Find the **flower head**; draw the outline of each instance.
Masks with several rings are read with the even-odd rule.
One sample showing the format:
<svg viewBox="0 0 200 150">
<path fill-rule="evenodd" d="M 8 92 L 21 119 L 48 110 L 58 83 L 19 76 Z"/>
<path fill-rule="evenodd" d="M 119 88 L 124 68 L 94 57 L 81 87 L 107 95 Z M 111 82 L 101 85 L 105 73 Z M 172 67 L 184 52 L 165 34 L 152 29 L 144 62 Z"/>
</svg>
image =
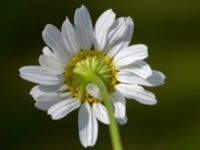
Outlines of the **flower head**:
<svg viewBox="0 0 200 150">
<path fill-rule="evenodd" d="M 109 124 L 108 114 L 103 102 L 100 90 L 96 84 L 91 82 L 91 75 L 97 75 L 105 84 L 111 97 L 114 109 L 114 115 L 119 124 L 123 124 L 127 122 L 126 111 L 126 102 L 125 98 L 132 99 L 144 104 L 151 105 L 156 104 L 156 99 L 154 94 L 146 90 L 141 86 L 157 86 L 164 83 L 165 76 L 160 72 L 152 70 L 148 64 L 143 59 L 147 58 L 147 46 L 141 44 L 133 45 L 129 45 L 132 37 L 134 24 L 131 17 L 121 17 L 116 19 L 115 13 L 110 9 L 104 12 L 98 19 L 93 30 L 93 27 L 89 12 L 85 6 L 82 6 L 76 10 L 74 17 L 74 25 L 66 18 L 60 31 L 54 26 L 48 24 L 45 28 L 42 33 L 43 38 L 47 46 L 43 48 L 43 53 L 39 58 L 39 62 L 40 66 L 26 66 L 19 69 L 21 78 L 39 84 L 33 87 L 30 93 L 33 97 L 35 101 L 35 106 L 39 109 L 47 111 L 50 116 L 55 120 L 63 118 L 72 111 L 79 108 L 78 121 L 80 141 L 84 147 L 92 146 L 96 143 L 98 131 L 98 120 L 105 124 Z"/>
</svg>

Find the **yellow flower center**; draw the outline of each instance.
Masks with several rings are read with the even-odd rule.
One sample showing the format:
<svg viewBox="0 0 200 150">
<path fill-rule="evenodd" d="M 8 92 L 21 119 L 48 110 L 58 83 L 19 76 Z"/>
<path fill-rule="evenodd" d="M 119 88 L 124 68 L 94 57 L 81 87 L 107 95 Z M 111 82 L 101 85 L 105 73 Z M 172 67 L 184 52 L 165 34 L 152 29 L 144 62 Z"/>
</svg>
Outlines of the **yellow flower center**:
<svg viewBox="0 0 200 150">
<path fill-rule="evenodd" d="M 83 50 L 85 51 L 80 51 L 77 55 L 72 57 L 70 61 L 68 62 L 66 70 L 64 74 L 65 76 L 65 82 L 68 87 L 68 90 L 72 93 L 73 97 L 79 98 L 78 99 L 82 102 L 87 101 L 91 103 L 95 102 L 99 102 L 101 101 L 91 96 L 86 90 L 87 85 L 91 82 L 89 78 L 92 75 L 98 75 L 103 81 L 107 87 L 109 92 L 112 93 L 117 82 L 116 77 L 117 70 L 116 69 L 113 63 L 113 59 L 105 54 L 102 53 L 98 51 L 92 50 Z"/>
</svg>

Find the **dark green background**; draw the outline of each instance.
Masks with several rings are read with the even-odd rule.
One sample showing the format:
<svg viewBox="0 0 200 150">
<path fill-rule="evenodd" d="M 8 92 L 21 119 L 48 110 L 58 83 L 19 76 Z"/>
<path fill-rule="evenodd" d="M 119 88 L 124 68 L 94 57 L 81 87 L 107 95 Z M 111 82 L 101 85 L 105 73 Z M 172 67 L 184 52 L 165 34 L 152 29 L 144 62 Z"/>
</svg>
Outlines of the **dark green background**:
<svg viewBox="0 0 200 150">
<path fill-rule="evenodd" d="M 80 144 L 78 136 L 77 119 L 77 110 L 63 119 L 58 121 L 53 121 L 46 113 L 36 109 L 33 100 L 29 94 L 30 89 L 34 84 L 30 83 L 19 78 L 18 68 L 25 65 L 38 64 L 37 60 L 44 43 L 41 37 L 41 32 L 46 24 L 51 23 L 59 28 L 67 15 L 72 19 L 75 9 L 83 4 L 87 6 L 94 22 L 103 11 L 112 7 L 118 16 L 132 16 L 135 23 L 135 29 L 132 44 L 137 43 L 144 43 L 148 45 L 150 57 L 146 60 L 153 68 L 161 71 L 167 76 L 166 85 L 155 88 L 149 88 L 157 94 L 158 104 L 154 106 L 147 106 L 139 104 L 134 101 L 127 101 L 127 106 L 128 124 L 120 127 L 121 135 L 125 150 L 200 150 L 200 45 L 200 0 L 131 0 L 83 1 L 67 0 L 63 1 L 33 0 L 1 0 L 0 5 L 0 54 L 1 73 L 0 127 L 0 150 L 7 150 L 79 150 L 84 149 Z M 100 124 L 97 144 L 91 149 L 106 150 L 111 150 L 111 145 L 107 126 Z"/>
</svg>

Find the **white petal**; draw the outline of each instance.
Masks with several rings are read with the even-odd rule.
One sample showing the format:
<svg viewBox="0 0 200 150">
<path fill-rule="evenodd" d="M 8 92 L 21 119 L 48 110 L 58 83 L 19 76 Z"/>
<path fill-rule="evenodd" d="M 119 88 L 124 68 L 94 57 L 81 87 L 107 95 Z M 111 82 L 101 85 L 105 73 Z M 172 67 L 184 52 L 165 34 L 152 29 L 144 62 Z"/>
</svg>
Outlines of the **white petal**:
<svg viewBox="0 0 200 150">
<path fill-rule="evenodd" d="M 52 106 L 60 102 L 61 102 L 66 99 L 70 99 L 71 97 L 71 95 L 70 95 L 63 97 L 59 95 L 61 94 L 55 93 L 41 93 L 43 94 L 39 95 L 38 96 L 34 98 L 36 100 L 35 105 L 36 108 L 43 110 L 47 110 Z M 70 94 L 72 93 L 68 93 L 66 94 Z"/>
<path fill-rule="evenodd" d="M 114 46 L 117 44 L 115 43 L 119 43 L 120 38 L 122 38 L 125 31 L 126 31 L 126 27 L 125 18 L 123 17 L 116 19 L 113 24 L 109 32 L 108 37 L 109 40 L 107 44 L 109 45 L 107 45 L 108 49 L 109 49 Z"/>
<path fill-rule="evenodd" d="M 80 51 L 80 47 L 79 42 L 77 37 L 76 32 L 73 26 L 69 20 L 67 17 L 62 26 L 62 36 L 64 40 L 67 50 L 71 55 L 76 54 Z"/>
<path fill-rule="evenodd" d="M 117 80 L 120 82 L 130 84 L 138 84 L 142 82 L 140 81 L 144 81 L 145 83 L 145 80 L 141 78 L 130 72 L 125 72 L 121 71 L 117 73 Z"/>
<path fill-rule="evenodd" d="M 141 86 L 136 85 L 132 84 L 123 84 L 121 83 L 115 86 L 118 91 L 123 95 L 129 99 L 133 99 L 141 103 L 148 105 L 153 105 L 157 103 L 156 99 L 154 94 L 149 91 L 144 90 Z"/>
<path fill-rule="evenodd" d="M 32 94 L 40 92 L 39 87 L 39 85 L 37 85 L 33 87 L 30 92 L 30 95 L 32 95 Z"/>
<path fill-rule="evenodd" d="M 122 49 L 122 43 L 119 43 L 117 44 L 110 49 L 107 53 L 107 55 L 111 57 L 112 58 L 116 57 L 115 56 L 118 52 L 119 51 Z"/>
<path fill-rule="evenodd" d="M 46 44 L 52 49 L 56 56 L 60 58 L 64 61 L 68 60 L 69 58 L 68 53 L 67 55 L 66 47 L 62 38 L 60 31 L 54 26 L 49 24 L 49 25 L 46 26 L 42 33 L 43 38 Z"/>
<path fill-rule="evenodd" d="M 31 89 L 30 94 L 34 99 L 38 96 L 44 93 L 39 89 L 39 85 L 37 85 L 35 86 Z"/>
<path fill-rule="evenodd" d="M 126 124 L 128 120 L 127 116 L 123 117 L 125 118 L 118 118 L 117 121 L 120 125 L 122 125 Z"/>
<path fill-rule="evenodd" d="M 113 103 L 114 107 L 114 113 L 115 117 L 119 119 L 121 118 L 121 119 L 125 117 L 126 115 L 126 100 L 124 96 L 120 93 L 117 91 L 116 90 L 113 94 L 111 99 Z"/>
<path fill-rule="evenodd" d="M 47 110 L 52 106 L 57 103 L 62 101 L 64 99 L 69 98 L 71 97 L 71 93 L 66 93 L 69 95 L 64 97 L 63 98 L 64 93 L 50 93 L 50 91 L 46 92 L 43 91 L 39 89 L 39 86 L 36 86 L 36 87 L 32 89 L 30 94 L 32 95 L 36 102 L 35 103 L 35 107 L 42 110 Z"/>
<path fill-rule="evenodd" d="M 159 86 L 163 84 L 164 84 L 165 80 L 165 78 L 166 78 L 164 74 L 158 71 L 154 70 L 152 71 L 152 75 L 147 78 L 147 81 L 153 86 Z"/>
<path fill-rule="evenodd" d="M 49 70 L 51 72 L 56 74 L 60 74 L 64 72 L 65 70 L 65 65 L 57 60 L 55 57 L 51 57 L 43 55 L 40 55 L 39 60 L 40 65 L 43 67 L 47 68 L 47 70 Z"/>
<path fill-rule="evenodd" d="M 60 84 L 64 82 L 64 78 L 62 74 L 59 74 L 57 75 L 49 72 L 44 68 L 37 66 L 27 66 L 23 67 L 19 69 L 20 73 L 20 75 L 23 79 L 36 83 L 46 85 L 56 85 Z"/>
<path fill-rule="evenodd" d="M 34 104 L 36 108 L 40 110 L 47 111 L 50 107 L 58 102 L 59 101 L 51 101 L 49 102 L 44 102 L 46 103 L 42 102 L 35 102 L 35 104 Z"/>
<path fill-rule="evenodd" d="M 42 51 L 44 56 L 47 57 L 54 59 L 54 61 L 56 61 L 58 63 L 63 65 L 64 66 L 65 66 L 69 59 L 69 56 L 67 59 L 66 57 L 64 61 L 58 57 L 46 46 L 42 49 Z M 39 57 L 39 62 L 41 66 L 47 66 L 48 65 L 46 60 L 44 59 L 40 59 Z"/>
<path fill-rule="evenodd" d="M 59 100 L 55 100 L 51 101 L 36 101 L 35 103 L 35 107 L 41 110 L 46 111 L 52 106 L 61 101 Z"/>
<path fill-rule="evenodd" d="M 92 106 L 94 114 L 95 114 L 98 120 L 105 124 L 109 124 L 109 120 L 108 116 L 107 111 L 104 105 L 100 103 L 93 103 L 93 106 Z"/>
<path fill-rule="evenodd" d="M 43 93 L 45 92 L 42 93 L 36 97 L 34 99 L 39 102 L 51 101 L 60 100 L 62 99 L 60 98 L 58 93 Z"/>
<path fill-rule="evenodd" d="M 87 92 L 92 96 L 100 100 L 102 99 L 101 92 L 99 88 L 96 84 L 92 83 L 89 83 L 86 88 Z"/>
<path fill-rule="evenodd" d="M 66 84 L 59 84 L 61 85 L 50 86 L 40 85 L 38 86 L 39 90 L 43 91 L 44 92 L 63 92 L 67 90 L 67 88 Z"/>
<path fill-rule="evenodd" d="M 137 61 L 129 65 L 120 67 L 120 72 L 128 72 L 133 73 L 145 79 L 151 75 L 152 73 L 152 71 L 149 65 L 145 62 L 141 60 L 139 61 Z"/>
<path fill-rule="evenodd" d="M 38 85 L 33 87 L 30 92 L 30 95 L 33 96 L 34 100 L 35 99 L 39 96 L 46 93 L 50 93 L 63 92 L 67 90 L 67 86 L 64 84 L 62 85 L 48 86 L 42 85 Z"/>
<path fill-rule="evenodd" d="M 45 67 L 49 66 L 48 65 L 44 56 L 45 55 L 40 55 L 38 60 L 40 65 L 40 66 Z"/>
<path fill-rule="evenodd" d="M 60 58 L 55 55 L 46 45 L 42 50 L 44 56 L 49 57 L 54 59 L 58 62 L 60 63 L 64 63 L 65 65 L 66 61 L 63 62 Z M 67 59 L 67 61 L 68 61 L 68 60 Z"/>
<path fill-rule="evenodd" d="M 115 41 L 111 46 L 113 47 L 109 50 L 108 54 L 110 57 L 114 57 L 117 53 L 117 52 L 123 48 L 128 46 L 131 40 L 133 32 L 133 28 L 134 26 L 133 21 L 131 17 L 129 17 L 124 19 L 124 24 L 121 23 L 121 25 L 119 22 L 115 29 L 111 31 L 111 32 L 115 33 L 116 37 L 115 35 Z M 114 21 L 117 23 L 116 21 L 118 20 Z"/>
<path fill-rule="evenodd" d="M 80 44 L 81 49 L 86 50 L 87 50 L 91 49 L 93 41 L 93 28 L 91 18 L 89 13 L 86 7 L 82 5 L 81 7 L 76 10 L 74 18 L 75 23 L 75 27 L 79 34 L 81 43 Z"/>
<path fill-rule="evenodd" d="M 46 56 L 58 58 L 46 45 L 42 50 L 43 54 Z"/>
<path fill-rule="evenodd" d="M 162 85 L 164 83 L 165 77 L 161 72 L 156 71 L 152 71 L 152 73 L 148 78 L 144 79 L 138 76 L 137 75 L 130 72 L 124 72 L 122 71 L 117 74 L 117 80 L 124 83 L 131 84 L 137 84 L 147 86 L 152 86 L 150 87 Z"/>
<path fill-rule="evenodd" d="M 64 117 L 72 111 L 80 107 L 80 103 L 81 104 L 79 100 L 73 99 L 68 99 L 63 101 L 62 101 L 54 105 L 48 109 L 48 114 L 50 114 L 54 120 L 60 119 Z"/>
<path fill-rule="evenodd" d="M 36 101 L 40 102 L 49 101 L 60 100 L 60 101 L 64 99 L 72 98 L 71 93 L 70 92 L 58 93 L 52 93 L 54 92 L 50 93 L 49 92 L 47 93 L 44 92 L 42 93 L 36 97 L 35 98 Z"/>
<path fill-rule="evenodd" d="M 96 117 L 92 111 L 91 107 L 86 101 L 81 107 L 79 111 L 78 119 L 79 133 L 79 137 L 81 142 L 84 147 L 92 146 L 96 143 L 98 131 L 98 123 Z"/>
<path fill-rule="evenodd" d="M 129 45 L 131 41 L 132 38 L 134 25 L 133 20 L 131 17 L 129 17 L 126 19 L 127 31 L 125 35 L 124 36 L 123 42 L 124 40 L 123 45 L 122 47 L 125 47 Z"/>
<path fill-rule="evenodd" d="M 115 13 L 110 9 L 106 11 L 98 18 L 98 19 L 95 25 L 95 27 L 94 32 L 95 30 L 94 37 L 94 46 L 96 50 L 98 50 L 103 51 L 107 43 L 108 37 L 108 32 L 114 22 L 116 14 L 115 16 Z"/>
<path fill-rule="evenodd" d="M 128 65 L 138 60 L 140 60 L 144 59 L 148 56 L 147 52 L 147 48 L 146 46 L 142 44 L 137 44 L 139 45 L 134 45 L 124 48 L 118 52 L 114 58 L 114 60 L 116 67 L 120 67 L 126 65 Z"/>
</svg>

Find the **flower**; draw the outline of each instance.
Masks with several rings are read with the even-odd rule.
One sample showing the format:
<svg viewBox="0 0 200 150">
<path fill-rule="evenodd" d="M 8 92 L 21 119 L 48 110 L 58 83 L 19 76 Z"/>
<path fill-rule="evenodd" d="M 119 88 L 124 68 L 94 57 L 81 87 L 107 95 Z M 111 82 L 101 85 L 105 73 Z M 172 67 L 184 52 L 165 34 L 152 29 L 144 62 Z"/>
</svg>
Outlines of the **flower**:
<svg viewBox="0 0 200 150">
<path fill-rule="evenodd" d="M 156 99 L 154 94 L 146 90 L 141 86 L 157 86 L 163 84 L 165 77 L 161 72 L 153 70 L 150 67 L 143 59 L 147 58 L 147 46 L 140 44 L 128 46 L 132 37 L 134 24 L 131 17 L 121 17 L 117 19 L 115 13 L 110 9 L 104 12 L 98 19 L 93 30 L 93 27 L 89 12 L 85 6 L 82 6 L 76 10 L 74 17 L 74 26 L 67 17 L 62 26 L 61 33 L 55 26 L 48 24 L 42 32 L 43 38 L 47 46 L 43 48 L 43 53 L 39 58 L 39 62 L 40 66 L 26 66 L 19 69 L 21 78 L 38 84 L 30 92 L 35 101 L 35 105 L 37 108 L 48 112 L 54 120 L 61 119 L 74 110 L 80 107 L 78 117 L 79 136 L 83 147 L 92 146 L 96 143 L 98 131 L 98 124 L 97 119 L 104 124 L 109 124 L 109 120 L 106 108 L 102 100 L 101 92 L 96 84 L 91 82 L 90 75 L 93 74 L 101 78 L 109 91 L 114 109 L 114 115 L 119 124 L 124 124 L 127 122 L 126 111 L 126 98 L 135 100 L 141 103 L 149 105 L 156 104 Z"/>
</svg>

